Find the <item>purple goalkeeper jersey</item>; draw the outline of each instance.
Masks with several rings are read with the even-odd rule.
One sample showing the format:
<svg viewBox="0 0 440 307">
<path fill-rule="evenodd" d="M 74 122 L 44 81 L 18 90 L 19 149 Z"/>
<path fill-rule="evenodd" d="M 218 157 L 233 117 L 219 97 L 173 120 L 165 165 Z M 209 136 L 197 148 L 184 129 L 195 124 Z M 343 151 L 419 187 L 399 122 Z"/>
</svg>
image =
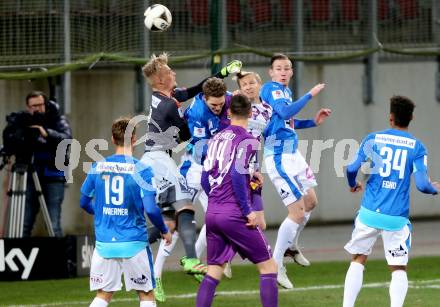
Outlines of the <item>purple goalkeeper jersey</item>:
<svg viewBox="0 0 440 307">
<path fill-rule="evenodd" d="M 204 169 L 207 173 L 210 188 L 207 213 L 218 213 L 227 214 L 231 216 L 246 216 L 252 211 L 251 207 L 250 186 L 249 163 L 259 147 L 259 142 L 242 127 L 231 125 L 218 133 L 209 141 L 207 155 L 204 164 Z"/>
</svg>

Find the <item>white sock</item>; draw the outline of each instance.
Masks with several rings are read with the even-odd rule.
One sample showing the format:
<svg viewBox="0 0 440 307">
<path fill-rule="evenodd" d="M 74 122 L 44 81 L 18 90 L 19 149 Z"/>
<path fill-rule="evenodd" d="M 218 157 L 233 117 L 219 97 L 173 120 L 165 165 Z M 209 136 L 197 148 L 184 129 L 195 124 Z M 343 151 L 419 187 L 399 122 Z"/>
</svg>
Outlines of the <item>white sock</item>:
<svg viewBox="0 0 440 307">
<path fill-rule="evenodd" d="M 200 231 L 198 238 L 195 245 L 196 252 L 197 258 L 201 259 L 200 258 L 207 246 L 206 237 L 206 225 L 204 224 Z"/>
<path fill-rule="evenodd" d="M 97 297 L 95 297 L 91 304 L 90 303 L 89 307 L 106 307 L 108 306 L 108 302 L 105 300 L 101 298 Z"/>
<path fill-rule="evenodd" d="M 160 278 L 162 274 L 163 268 L 167 257 L 170 255 L 176 244 L 179 236 L 177 231 L 175 231 L 172 235 L 172 241 L 170 245 L 166 246 L 165 244 L 165 240 L 161 240 L 158 250 L 154 265 L 154 270 L 155 278 Z"/>
<path fill-rule="evenodd" d="M 392 272 L 392 277 L 390 285 L 389 291 L 391 302 L 391 307 L 399 307 L 403 306 L 403 305 L 406 295 L 408 288 L 408 282 L 407 275 L 406 271 L 402 270 L 397 270 Z"/>
<path fill-rule="evenodd" d="M 350 266 L 346 274 L 344 290 L 343 307 L 353 307 L 362 286 L 363 281 L 363 277 L 364 265 L 356 262 L 351 262 Z"/>
<path fill-rule="evenodd" d="M 313 210 L 310 211 L 306 212 L 305 211 L 303 223 L 299 224 L 299 225 L 295 238 L 293 241 L 293 244 L 289 247 L 293 250 L 299 249 L 298 248 L 298 243 L 299 237 L 302 231 L 305 227 L 309 220 L 312 212 Z"/>
<path fill-rule="evenodd" d="M 155 307 L 157 306 L 155 301 L 140 301 L 140 307 Z"/>
<path fill-rule="evenodd" d="M 278 233 L 273 255 L 274 259 L 279 266 L 282 266 L 284 254 L 288 247 L 292 244 L 297 232 L 298 228 L 299 228 L 299 224 L 298 224 L 287 217 L 279 227 Z"/>
</svg>

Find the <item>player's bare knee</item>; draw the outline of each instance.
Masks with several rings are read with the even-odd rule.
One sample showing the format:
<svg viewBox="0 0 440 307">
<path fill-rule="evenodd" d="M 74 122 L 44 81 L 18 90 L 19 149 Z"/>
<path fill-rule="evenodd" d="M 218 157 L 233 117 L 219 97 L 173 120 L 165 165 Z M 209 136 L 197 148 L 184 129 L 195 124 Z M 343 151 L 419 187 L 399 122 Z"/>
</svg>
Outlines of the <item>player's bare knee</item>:
<svg viewBox="0 0 440 307">
<path fill-rule="evenodd" d="M 318 204 L 318 200 L 316 194 L 313 189 L 309 189 L 304 197 L 304 203 L 305 211 L 308 212 L 314 209 Z"/>
<path fill-rule="evenodd" d="M 165 223 L 170 231 L 170 232 L 174 233 L 174 232 L 176 229 L 176 224 L 174 220 L 165 220 Z"/>
<path fill-rule="evenodd" d="M 270 259 L 257 264 L 257 268 L 258 268 L 260 274 L 270 274 L 277 273 L 278 270 L 277 265 L 274 259 L 272 258 Z"/>
<path fill-rule="evenodd" d="M 365 265 L 366 262 L 368 257 L 367 255 L 366 255 L 357 254 L 352 256 L 352 261 L 355 262 L 359 263 L 363 265 Z"/>
<path fill-rule="evenodd" d="M 221 266 L 219 265 L 208 265 L 207 275 L 219 281 L 221 280 L 223 273 L 226 263 Z"/>
<path fill-rule="evenodd" d="M 154 299 L 154 295 L 153 291 L 147 291 L 149 292 L 141 291 L 136 291 L 138 292 L 138 296 L 140 301 L 153 301 Z"/>
<path fill-rule="evenodd" d="M 296 223 L 300 224 L 303 222 L 305 214 L 304 204 L 303 202 L 301 203 L 296 202 L 288 206 L 288 218 L 295 222 Z"/>
<path fill-rule="evenodd" d="M 391 272 L 397 271 L 400 270 L 405 271 L 407 270 L 407 266 L 403 265 L 390 265 L 388 266 Z"/>
<path fill-rule="evenodd" d="M 98 290 L 96 296 L 97 297 L 98 297 L 108 302 L 110 302 L 112 298 L 113 294 L 113 292 L 107 292 L 102 290 Z"/>
</svg>

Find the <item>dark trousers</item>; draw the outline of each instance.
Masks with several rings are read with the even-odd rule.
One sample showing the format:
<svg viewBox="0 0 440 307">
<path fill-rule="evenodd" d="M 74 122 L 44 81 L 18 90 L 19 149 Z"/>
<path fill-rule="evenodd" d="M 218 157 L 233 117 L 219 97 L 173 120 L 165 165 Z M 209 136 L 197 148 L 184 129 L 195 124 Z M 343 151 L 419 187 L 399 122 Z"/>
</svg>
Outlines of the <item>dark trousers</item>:
<svg viewBox="0 0 440 307">
<path fill-rule="evenodd" d="M 63 235 L 61 227 L 61 207 L 64 197 L 64 182 L 60 180 L 58 181 L 48 181 L 40 176 L 39 178 L 46 204 L 49 214 L 54 232 L 56 237 L 62 237 Z M 30 237 L 36 217 L 40 209 L 38 198 L 32 176 L 29 172 L 28 175 L 26 197 L 26 202 L 23 232 L 23 237 Z"/>
</svg>

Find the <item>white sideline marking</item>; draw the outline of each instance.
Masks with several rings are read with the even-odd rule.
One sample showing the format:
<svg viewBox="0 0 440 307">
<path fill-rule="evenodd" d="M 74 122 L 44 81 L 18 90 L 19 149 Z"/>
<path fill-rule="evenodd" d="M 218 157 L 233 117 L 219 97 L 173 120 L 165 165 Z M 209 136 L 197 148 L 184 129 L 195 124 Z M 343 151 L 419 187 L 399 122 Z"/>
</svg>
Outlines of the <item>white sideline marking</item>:
<svg viewBox="0 0 440 307">
<path fill-rule="evenodd" d="M 409 281 L 409 288 L 416 289 L 440 289 L 440 279 L 431 280 Z M 284 293 L 293 292 L 310 291 L 334 289 L 343 289 L 344 285 L 341 284 L 337 285 L 328 285 L 304 287 L 289 289 L 280 289 L 279 292 Z M 5 307 L 21 307 L 25 306 L 30 307 L 46 307 L 55 306 L 78 305 L 85 305 L 90 304 L 91 301 L 73 301 L 69 302 L 53 302 L 53 303 L 34 305 L 36 304 L 8 305 Z M 215 292 L 219 296 L 253 295 L 259 294 L 259 290 L 246 290 L 244 291 L 221 291 Z M 167 295 L 167 298 L 172 299 L 182 299 L 195 298 L 197 293 L 186 293 L 188 294 L 172 295 Z M 383 282 L 381 283 L 370 283 L 362 285 L 365 288 L 379 288 L 389 286 L 389 282 Z M 110 302 L 133 302 L 139 300 L 136 298 L 123 298 L 119 299 L 115 298 Z"/>
</svg>

